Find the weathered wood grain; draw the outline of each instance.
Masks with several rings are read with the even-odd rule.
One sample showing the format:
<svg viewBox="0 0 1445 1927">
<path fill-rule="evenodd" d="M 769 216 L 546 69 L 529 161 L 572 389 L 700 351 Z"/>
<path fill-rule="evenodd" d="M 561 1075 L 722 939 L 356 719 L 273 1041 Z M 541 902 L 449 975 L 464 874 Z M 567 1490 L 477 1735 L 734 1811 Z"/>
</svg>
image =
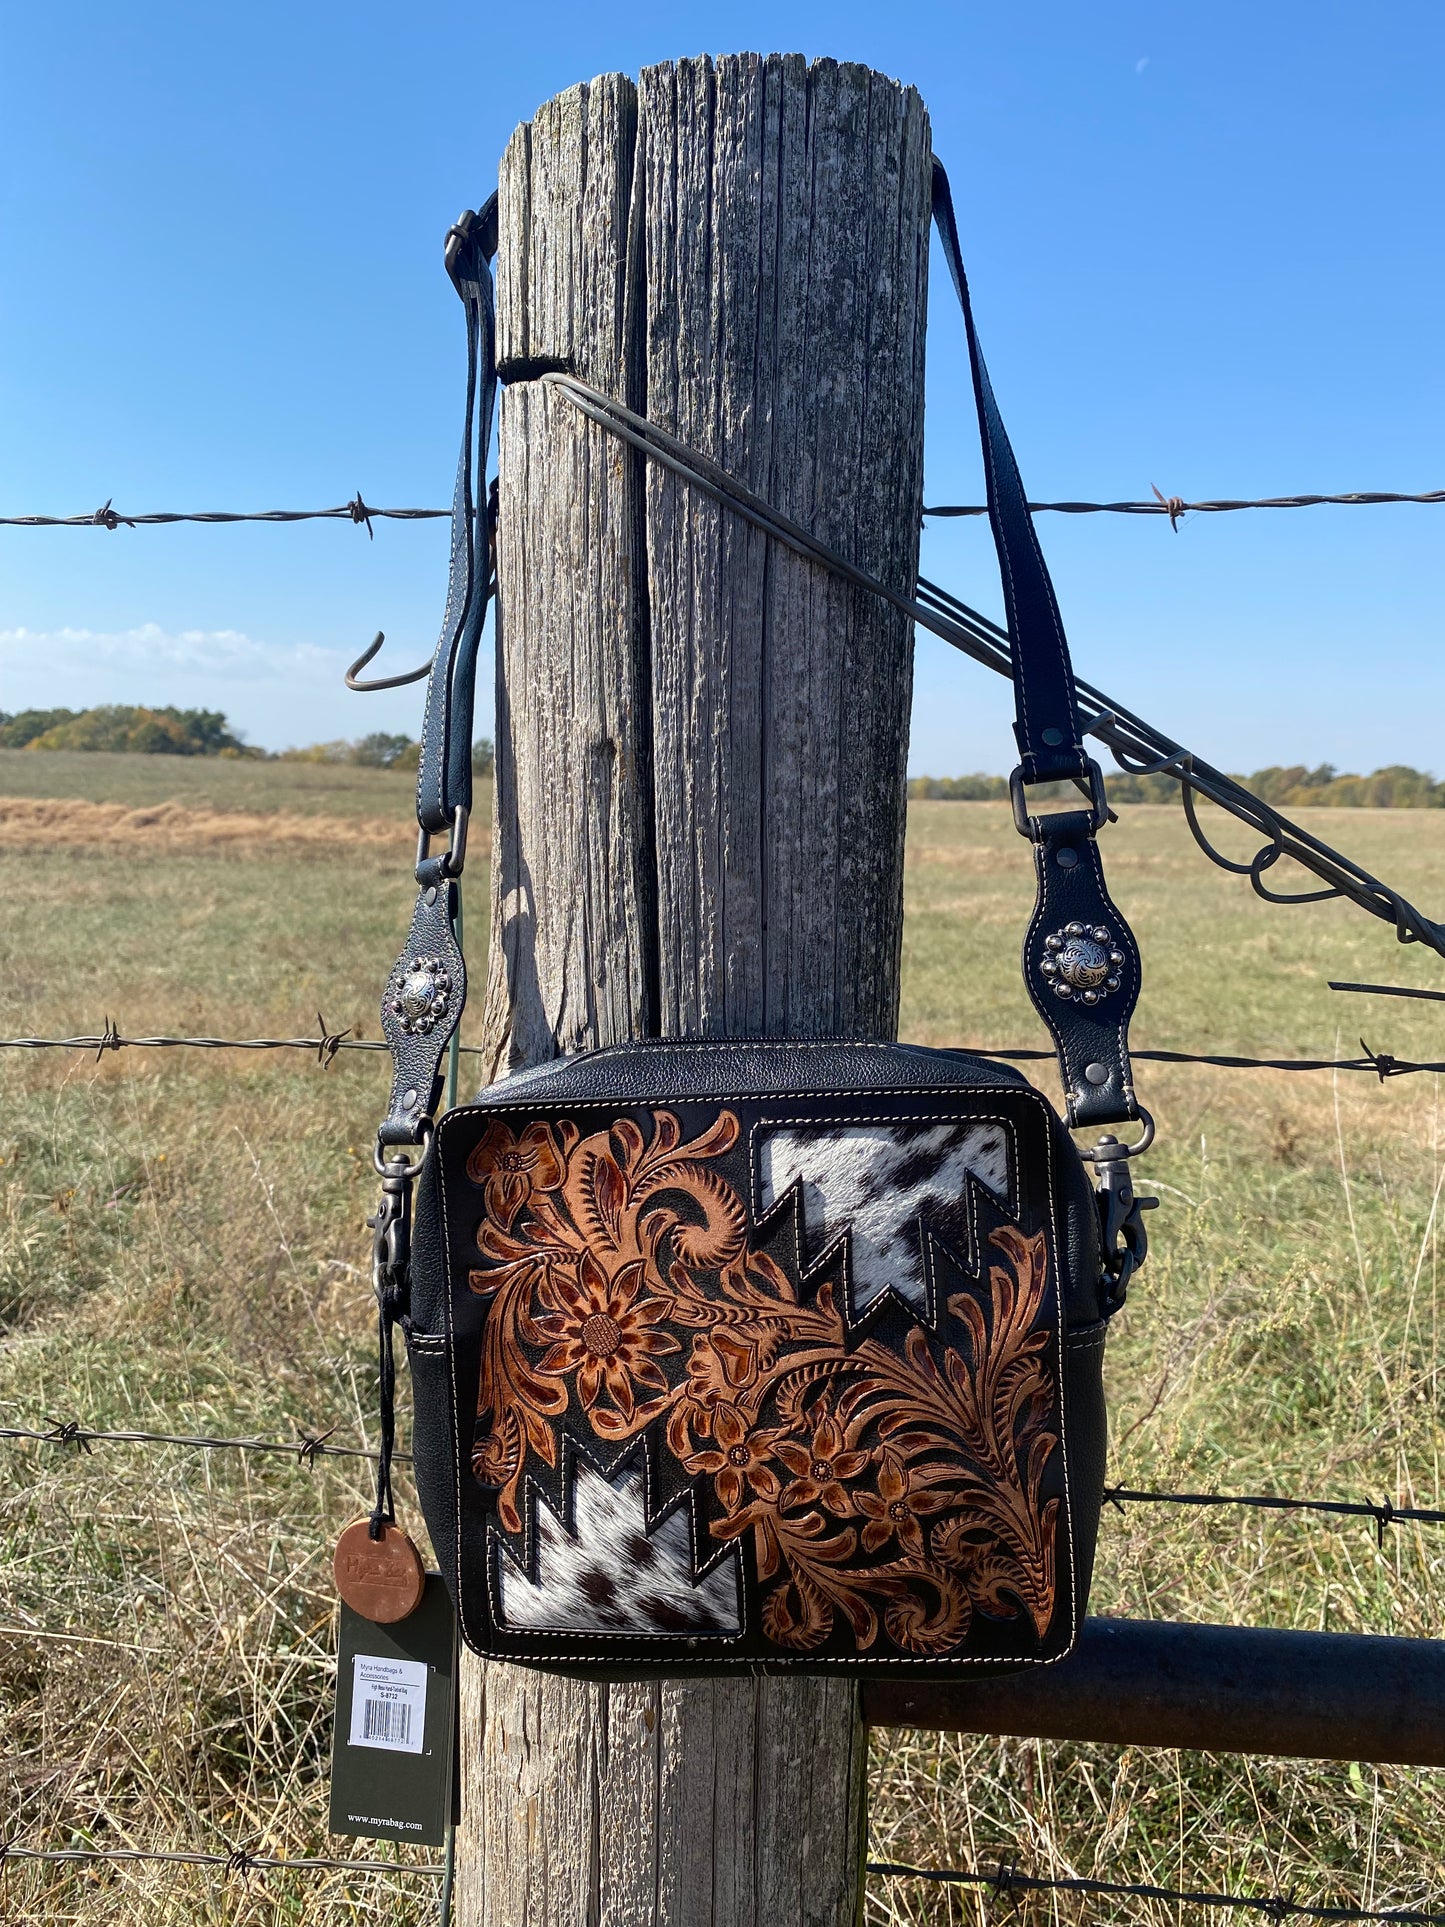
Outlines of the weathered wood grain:
<svg viewBox="0 0 1445 1927">
<path fill-rule="evenodd" d="M 647 411 L 848 555 L 907 593 L 916 563 L 921 487 L 929 145 L 926 115 L 917 94 L 853 64 L 748 55 L 651 69 L 641 77 L 638 168 L 646 207 Z M 893 1035 L 897 1013 L 904 757 L 911 686 L 912 636 L 905 618 L 776 545 L 666 470 L 652 467 L 646 481 L 656 820 L 678 827 L 657 843 L 660 950 L 667 963 L 659 1016 L 664 1033 Z"/>
<path fill-rule="evenodd" d="M 552 100 L 510 143 L 502 173 L 498 349 L 509 386 L 502 414 L 497 808 L 487 1042 L 499 1068 L 635 1035 L 893 1034 L 898 998 L 905 745 L 912 662 L 908 628 L 593 428 L 528 377 L 561 365 L 650 413 L 900 589 L 913 582 L 919 523 L 929 140 L 919 97 L 855 65 L 744 55 L 605 77 Z M 857 1689 L 844 1680 L 773 1679 L 590 1685 L 471 1662 L 464 1669 L 458 1920 L 473 1927 L 843 1927 L 857 1916 L 864 1779 Z"/>
<path fill-rule="evenodd" d="M 645 655 L 636 550 L 640 511 L 636 457 L 552 391 L 516 376 L 533 366 L 565 366 L 624 401 L 626 255 L 637 96 L 631 79 L 611 74 L 557 96 L 512 136 L 500 172 L 497 348 L 504 387 L 500 425 L 498 681 L 492 930 L 484 1027 L 500 1053 L 498 1071 L 590 1043 L 639 1033 L 649 1023 L 648 978 L 654 931 L 647 768 Z"/>
</svg>

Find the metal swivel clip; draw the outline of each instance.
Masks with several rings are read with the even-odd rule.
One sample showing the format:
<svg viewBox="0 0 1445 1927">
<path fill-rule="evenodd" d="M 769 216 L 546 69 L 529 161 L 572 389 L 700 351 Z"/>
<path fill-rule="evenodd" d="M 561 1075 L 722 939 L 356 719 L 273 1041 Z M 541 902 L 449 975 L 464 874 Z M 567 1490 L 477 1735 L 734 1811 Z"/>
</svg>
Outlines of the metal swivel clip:
<svg viewBox="0 0 1445 1927">
<path fill-rule="evenodd" d="M 1110 1133 L 1100 1137 L 1086 1157 L 1094 1165 L 1106 1291 L 1103 1311 L 1109 1317 L 1124 1304 L 1130 1279 L 1147 1256 L 1148 1238 L 1142 1213 L 1158 1207 L 1159 1199 L 1135 1193 L 1128 1159 L 1153 1139 L 1152 1119 L 1144 1139 L 1138 1145 L 1126 1145 Z"/>
<path fill-rule="evenodd" d="M 411 1199 L 417 1164 L 405 1158 L 382 1158 L 379 1154 L 375 1161 L 382 1180 L 382 1194 L 375 1214 L 365 1222 L 373 1231 L 373 1286 L 381 1313 L 388 1323 L 395 1321 L 405 1310 L 408 1291 L 411 1238 Z"/>
</svg>

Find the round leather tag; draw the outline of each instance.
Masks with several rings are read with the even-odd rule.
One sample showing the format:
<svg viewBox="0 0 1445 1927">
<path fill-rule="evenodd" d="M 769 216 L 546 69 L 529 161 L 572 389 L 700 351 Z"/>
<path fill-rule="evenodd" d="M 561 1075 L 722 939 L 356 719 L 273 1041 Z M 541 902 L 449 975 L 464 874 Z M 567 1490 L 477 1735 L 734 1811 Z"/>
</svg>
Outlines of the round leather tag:
<svg viewBox="0 0 1445 1927">
<path fill-rule="evenodd" d="M 370 1521 L 362 1518 L 345 1529 L 337 1544 L 333 1560 L 333 1571 L 338 1592 L 345 1603 L 363 1617 L 381 1625 L 395 1623 L 409 1616 L 421 1604 L 426 1576 L 420 1554 L 408 1535 L 395 1523 L 384 1523 L 379 1539 L 370 1536 Z"/>
</svg>

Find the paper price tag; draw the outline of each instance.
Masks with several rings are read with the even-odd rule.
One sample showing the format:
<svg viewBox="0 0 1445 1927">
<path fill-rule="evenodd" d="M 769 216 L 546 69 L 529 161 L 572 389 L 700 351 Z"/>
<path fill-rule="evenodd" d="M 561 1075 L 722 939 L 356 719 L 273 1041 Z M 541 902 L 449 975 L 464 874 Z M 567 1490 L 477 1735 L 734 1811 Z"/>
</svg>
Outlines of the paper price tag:
<svg viewBox="0 0 1445 1927">
<path fill-rule="evenodd" d="M 428 1668 L 423 1663 L 358 1653 L 353 1656 L 353 1686 L 349 1744 L 413 1753 L 423 1752 Z"/>
<path fill-rule="evenodd" d="M 332 1833 L 439 1846 L 456 1811 L 456 1626 L 450 1599 L 439 1576 L 427 1576 L 419 1607 L 394 1623 L 376 1623 L 342 1601 L 339 1624 L 330 1811 Z"/>
</svg>

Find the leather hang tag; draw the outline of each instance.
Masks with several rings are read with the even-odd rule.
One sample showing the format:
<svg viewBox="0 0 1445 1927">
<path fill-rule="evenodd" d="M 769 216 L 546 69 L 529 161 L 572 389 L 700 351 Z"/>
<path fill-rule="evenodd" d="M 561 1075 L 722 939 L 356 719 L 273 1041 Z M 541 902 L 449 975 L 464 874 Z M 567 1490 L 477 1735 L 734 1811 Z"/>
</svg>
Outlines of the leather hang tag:
<svg viewBox="0 0 1445 1927">
<path fill-rule="evenodd" d="M 354 1612 L 376 1624 L 392 1624 L 407 1618 L 421 1602 L 425 1588 L 425 1572 L 421 1556 L 409 1536 L 395 1523 L 383 1523 L 379 1537 L 372 1539 L 369 1519 L 364 1518 L 347 1527 L 338 1541 L 333 1559 L 334 1578 L 339 1596 Z"/>
</svg>

